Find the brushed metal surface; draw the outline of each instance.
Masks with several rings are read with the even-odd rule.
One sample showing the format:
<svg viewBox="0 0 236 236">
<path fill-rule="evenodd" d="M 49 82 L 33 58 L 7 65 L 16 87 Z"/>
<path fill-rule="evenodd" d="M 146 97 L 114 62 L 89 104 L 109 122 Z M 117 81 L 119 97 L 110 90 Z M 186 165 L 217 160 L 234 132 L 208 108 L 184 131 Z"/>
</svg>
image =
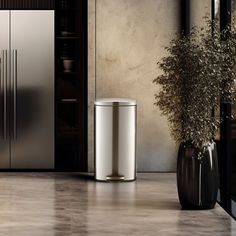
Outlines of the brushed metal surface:
<svg viewBox="0 0 236 236">
<path fill-rule="evenodd" d="M 93 103 L 96 105 L 101 105 L 106 106 L 117 105 L 121 106 L 126 105 L 137 105 L 136 100 L 132 99 L 124 98 L 101 98 L 99 99 L 95 99 L 97 100 Z"/>
<path fill-rule="evenodd" d="M 8 96 L 9 92 L 8 89 L 9 87 L 8 82 L 8 78 L 9 70 L 8 65 L 9 61 L 8 56 L 8 50 L 3 50 L 3 55 L 2 60 L 3 58 L 2 73 L 2 93 L 3 97 L 2 108 L 3 106 L 2 112 L 3 122 L 2 120 L 3 130 L 3 139 L 5 139 L 5 140 L 9 137 L 7 129 L 8 128 L 7 126 L 8 122 L 7 121 L 9 117 L 8 114 L 8 109 L 7 111 L 8 105 Z"/>
<path fill-rule="evenodd" d="M 12 57 L 12 71 L 11 69 L 13 81 L 12 82 L 12 89 L 13 105 L 12 109 L 13 121 L 13 125 L 12 130 L 13 128 L 13 134 L 12 138 L 15 139 L 16 139 L 17 121 L 17 106 L 16 108 L 17 100 L 17 96 L 16 98 L 17 90 L 17 50 L 13 50 Z"/>
<path fill-rule="evenodd" d="M 10 23 L 9 16 L 10 18 L 9 11 L 0 11 L 0 52 L 1 66 L 1 70 L 0 99 L 0 103 L 1 107 L 0 112 L 1 112 L 0 117 L 1 126 L 0 131 L 1 132 L 0 137 L 0 169 L 5 168 L 9 168 L 10 166 L 10 160 L 9 158 L 10 152 L 9 127 L 9 113 L 7 108 L 8 106 L 7 105 L 9 101 L 9 85 L 7 82 L 7 78 L 9 74 L 9 25 Z"/>
<path fill-rule="evenodd" d="M 101 106 L 95 105 L 95 174 L 95 179 L 100 180 L 106 181 L 107 180 L 118 179 L 126 181 L 135 180 L 136 178 L 136 106 Z"/>
<path fill-rule="evenodd" d="M 11 104 L 13 116 L 11 124 L 11 168 L 54 168 L 54 11 L 18 10 L 20 11 L 11 11 L 11 63 L 12 67 L 11 74 L 11 87 L 13 96 L 11 100 Z"/>
</svg>

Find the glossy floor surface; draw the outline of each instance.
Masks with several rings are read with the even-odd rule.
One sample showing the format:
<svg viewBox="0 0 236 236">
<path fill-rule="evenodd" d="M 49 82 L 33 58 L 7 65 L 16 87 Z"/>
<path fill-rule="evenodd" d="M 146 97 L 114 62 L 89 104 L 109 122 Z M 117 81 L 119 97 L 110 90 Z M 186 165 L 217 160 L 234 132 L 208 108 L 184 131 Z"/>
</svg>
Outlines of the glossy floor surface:
<svg viewBox="0 0 236 236">
<path fill-rule="evenodd" d="M 86 178 L 78 174 L 52 173 L 0 173 L 0 235 L 9 236 L 47 236 L 94 235 L 99 236 L 107 235 L 111 236 L 120 235 L 166 236 L 170 235 L 187 236 L 209 235 L 220 236 L 236 235 L 236 223 L 217 205 L 214 210 L 200 211 L 184 211 L 180 209 L 177 196 L 176 187 L 175 174 L 139 174 L 136 182 L 124 183 L 109 183 L 95 182 L 90 178 Z"/>
</svg>

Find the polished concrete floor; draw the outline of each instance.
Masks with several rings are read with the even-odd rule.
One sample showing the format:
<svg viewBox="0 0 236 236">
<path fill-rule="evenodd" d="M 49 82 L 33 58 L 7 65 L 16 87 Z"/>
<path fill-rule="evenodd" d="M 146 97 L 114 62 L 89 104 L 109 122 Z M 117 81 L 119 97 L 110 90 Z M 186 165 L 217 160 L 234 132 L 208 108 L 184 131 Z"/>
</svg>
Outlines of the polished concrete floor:
<svg viewBox="0 0 236 236">
<path fill-rule="evenodd" d="M 214 210 L 200 211 L 187 211 L 181 210 L 179 205 L 176 191 L 175 174 L 139 174 L 136 182 L 124 183 L 109 183 L 95 182 L 90 178 L 86 178 L 77 174 L 55 173 L 0 173 L 0 235 L 9 236 L 47 236 L 94 235 L 99 236 L 107 235 L 112 236 L 119 235 L 166 236 L 170 235 L 187 236 L 209 235 L 222 236 L 236 235 L 236 222 L 231 218 L 217 205 Z"/>
</svg>

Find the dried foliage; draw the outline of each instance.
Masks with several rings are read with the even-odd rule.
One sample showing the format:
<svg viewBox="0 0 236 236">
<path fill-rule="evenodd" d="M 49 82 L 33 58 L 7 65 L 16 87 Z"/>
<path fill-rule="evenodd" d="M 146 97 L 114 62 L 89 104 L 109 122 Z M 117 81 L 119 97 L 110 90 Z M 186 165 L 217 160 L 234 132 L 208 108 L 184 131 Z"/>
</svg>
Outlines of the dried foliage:
<svg viewBox="0 0 236 236">
<path fill-rule="evenodd" d="M 235 76 L 235 72 L 234 67 L 236 63 L 236 31 L 228 27 L 224 32 L 212 31 L 212 30 L 218 22 L 207 20 L 206 18 L 207 28 L 201 28 L 193 27 L 188 36 L 176 36 L 165 49 L 169 55 L 163 58 L 158 64 L 163 73 L 156 78 L 153 82 L 161 86 L 160 92 L 155 95 L 155 105 L 159 107 L 163 114 L 167 116 L 173 138 L 177 143 L 182 142 L 190 142 L 197 148 L 203 150 L 212 141 L 215 131 L 218 129 L 220 121 L 213 115 L 213 110 L 219 106 L 219 97 L 225 102 L 232 102 L 233 84 Z"/>
</svg>

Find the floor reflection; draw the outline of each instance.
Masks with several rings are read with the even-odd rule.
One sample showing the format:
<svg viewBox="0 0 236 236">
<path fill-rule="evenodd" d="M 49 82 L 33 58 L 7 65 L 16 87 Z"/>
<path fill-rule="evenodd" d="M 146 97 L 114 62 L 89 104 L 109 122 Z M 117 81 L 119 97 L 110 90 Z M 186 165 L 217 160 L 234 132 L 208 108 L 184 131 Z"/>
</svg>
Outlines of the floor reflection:
<svg viewBox="0 0 236 236">
<path fill-rule="evenodd" d="M 222 214 L 222 209 L 218 206 L 213 210 L 204 211 L 200 211 L 194 210 L 196 211 L 183 210 L 178 213 L 177 221 L 176 234 L 174 235 L 183 236 L 188 236 L 194 232 L 194 235 L 201 235 L 212 236 L 210 235 L 219 236 L 231 236 L 235 235 L 236 231 L 235 230 L 235 223 L 234 221 L 232 225 L 232 219 L 226 214 Z M 192 230 L 195 229 L 194 231 Z"/>
<path fill-rule="evenodd" d="M 54 189 L 55 183 L 54 178 L 47 176 L 41 176 L 38 179 L 38 175 L 18 173 L 1 173 L 0 178 L 0 235 L 12 235 L 23 236 L 32 235 L 36 236 L 40 235 L 49 236 L 53 236 L 54 234 L 52 230 L 50 230 L 54 220 L 54 209 L 55 193 Z"/>
<path fill-rule="evenodd" d="M 78 233 L 81 235 L 87 235 L 88 231 L 87 230 L 87 221 L 88 201 L 89 197 L 88 196 L 88 185 L 91 180 L 80 176 L 77 174 L 63 174 L 56 178 L 55 179 L 55 200 L 54 209 L 55 219 L 54 236 L 71 235 L 78 235 Z"/>
<path fill-rule="evenodd" d="M 137 182 L 123 183 L 111 183 L 95 182 L 91 177 L 82 176 L 78 174 L 58 173 L 0 173 L 0 235 L 8 236 L 47 236 L 90 235 L 102 236 L 107 235 L 132 235 L 185 236 L 193 234 L 195 236 L 202 235 L 231 236 L 236 235 L 236 223 L 218 205 L 214 210 L 200 211 L 187 211 L 181 210 L 178 200 L 176 188 L 175 174 L 139 174 Z"/>
</svg>

